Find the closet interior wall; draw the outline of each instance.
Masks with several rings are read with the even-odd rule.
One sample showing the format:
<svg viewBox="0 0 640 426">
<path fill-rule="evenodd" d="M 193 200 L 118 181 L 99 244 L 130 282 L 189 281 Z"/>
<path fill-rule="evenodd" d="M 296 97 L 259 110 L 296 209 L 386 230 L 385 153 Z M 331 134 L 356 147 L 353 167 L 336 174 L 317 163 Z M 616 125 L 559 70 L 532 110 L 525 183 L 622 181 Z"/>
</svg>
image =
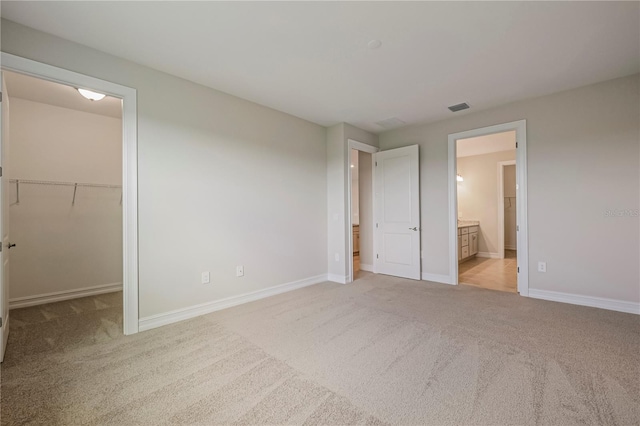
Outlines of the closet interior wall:
<svg viewBox="0 0 640 426">
<path fill-rule="evenodd" d="M 9 155 L 6 175 L 9 179 L 10 200 L 9 221 L 11 241 L 17 243 L 11 253 L 10 288 L 10 303 L 13 307 L 34 304 L 51 297 L 79 292 L 117 290 L 122 284 L 122 124 L 121 119 L 11 97 Z"/>
</svg>

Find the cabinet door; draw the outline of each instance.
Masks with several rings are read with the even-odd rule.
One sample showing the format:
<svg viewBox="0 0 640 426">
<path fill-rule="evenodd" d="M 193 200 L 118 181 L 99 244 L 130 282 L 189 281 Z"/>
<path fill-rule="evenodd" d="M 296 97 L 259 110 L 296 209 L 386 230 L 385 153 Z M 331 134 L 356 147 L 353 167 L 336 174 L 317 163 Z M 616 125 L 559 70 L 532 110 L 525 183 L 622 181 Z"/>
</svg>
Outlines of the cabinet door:
<svg viewBox="0 0 640 426">
<path fill-rule="evenodd" d="M 474 255 L 478 253 L 478 236 L 477 232 L 472 234 L 468 234 L 470 235 L 470 255 Z"/>
<path fill-rule="evenodd" d="M 359 226 L 354 226 L 353 229 L 353 236 L 352 234 L 353 240 L 353 253 L 359 253 Z"/>
<path fill-rule="evenodd" d="M 462 258 L 462 245 L 461 236 L 458 236 L 458 260 L 461 260 Z"/>
</svg>

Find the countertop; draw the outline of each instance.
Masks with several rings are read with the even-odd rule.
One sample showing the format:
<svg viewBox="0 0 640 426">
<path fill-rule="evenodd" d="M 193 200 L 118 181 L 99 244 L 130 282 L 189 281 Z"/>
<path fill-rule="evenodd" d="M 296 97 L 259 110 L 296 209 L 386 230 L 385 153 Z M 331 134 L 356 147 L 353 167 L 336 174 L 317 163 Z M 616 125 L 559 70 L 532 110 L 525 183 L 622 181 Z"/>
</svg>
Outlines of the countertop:
<svg viewBox="0 0 640 426">
<path fill-rule="evenodd" d="M 461 228 L 473 226 L 479 226 L 479 221 L 467 220 L 458 220 L 458 228 Z"/>
</svg>

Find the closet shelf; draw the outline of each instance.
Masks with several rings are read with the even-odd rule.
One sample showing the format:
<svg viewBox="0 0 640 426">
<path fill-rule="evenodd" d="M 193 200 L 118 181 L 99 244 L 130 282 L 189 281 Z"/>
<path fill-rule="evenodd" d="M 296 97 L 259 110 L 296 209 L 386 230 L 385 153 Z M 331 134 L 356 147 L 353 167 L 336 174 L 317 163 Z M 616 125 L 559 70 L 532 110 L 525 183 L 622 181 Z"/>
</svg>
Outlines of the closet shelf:
<svg viewBox="0 0 640 426">
<path fill-rule="evenodd" d="M 20 205 L 20 184 L 50 185 L 57 186 L 68 186 L 74 188 L 72 201 L 71 205 L 74 206 L 76 201 L 77 187 L 84 187 L 109 188 L 121 189 L 122 185 L 99 184 L 91 183 L 69 182 L 48 181 L 34 180 L 10 179 L 8 182 L 16 184 L 16 201 L 10 205 Z M 123 195 L 121 192 L 120 205 L 122 205 Z"/>
<path fill-rule="evenodd" d="M 30 184 L 47 185 L 71 186 L 86 187 L 116 188 L 122 188 L 122 185 L 99 184 L 91 183 L 69 182 L 47 181 L 35 180 L 9 179 L 10 183 Z"/>
</svg>

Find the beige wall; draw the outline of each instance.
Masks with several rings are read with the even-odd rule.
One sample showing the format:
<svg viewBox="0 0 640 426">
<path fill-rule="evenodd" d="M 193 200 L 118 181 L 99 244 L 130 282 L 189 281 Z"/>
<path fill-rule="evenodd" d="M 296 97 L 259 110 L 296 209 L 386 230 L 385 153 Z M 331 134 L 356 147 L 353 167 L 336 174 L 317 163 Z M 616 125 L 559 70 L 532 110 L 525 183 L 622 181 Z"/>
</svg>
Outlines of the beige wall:
<svg viewBox="0 0 640 426">
<path fill-rule="evenodd" d="M 20 203 L 16 204 L 16 185 L 9 185 L 11 205 L 9 214 L 10 240 L 18 246 L 11 251 L 10 284 L 10 299 L 21 298 L 122 282 L 122 208 L 120 204 L 121 190 L 115 189 L 82 187 L 77 190 L 76 203 L 72 206 L 73 187 L 21 184 L 20 189 Z M 18 179 L 109 184 L 121 185 L 122 165 L 122 125 L 119 119 L 48 105 L 12 97 L 10 109 L 10 134 L 8 147 L 7 178 Z"/>
<path fill-rule="evenodd" d="M 460 157 L 457 161 L 457 172 L 462 175 L 464 180 L 457 183 L 458 197 L 458 218 L 465 220 L 476 220 L 480 221 L 479 242 L 478 250 L 481 254 L 499 256 L 498 207 L 498 163 L 502 161 L 515 160 L 515 149 L 508 151 L 502 151 L 488 154 Z"/>
<path fill-rule="evenodd" d="M 139 295 L 140 317 L 146 317 L 312 277 L 323 276 L 327 271 L 327 184 L 326 131 L 323 127 L 251 102 L 70 42 L 3 20 L 2 25 L 2 51 L 96 77 L 137 89 L 138 117 L 139 245 Z M 211 271 L 211 285 L 202 285 L 200 281 L 202 271 Z M 235 266 L 243 264 L 246 275 L 240 279 L 235 276 Z"/>
<path fill-rule="evenodd" d="M 504 203 L 504 243 L 505 249 L 511 249 L 515 250 L 517 246 L 516 221 L 517 214 L 516 203 L 516 165 L 504 166 L 503 186 L 503 193 L 505 198 Z"/>
<path fill-rule="evenodd" d="M 527 119 L 528 164 L 529 274 L 529 288 L 633 302 L 640 301 L 640 274 L 638 263 L 640 256 L 640 226 L 638 217 L 623 212 L 639 210 L 640 128 L 640 111 L 639 74 L 589 86 L 459 116 L 448 120 L 386 132 L 380 135 L 380 148 L 387 149 L 416 144 L 420 144 L 423 273 L 449 275 L 447 140 L 449 134 L 522 119 Z M 547 273 L 536 272 L 537 261 L 547 261 Z M 622 216 L 608 215 L 607 211 L 622 212 Z"/>
</svg>

